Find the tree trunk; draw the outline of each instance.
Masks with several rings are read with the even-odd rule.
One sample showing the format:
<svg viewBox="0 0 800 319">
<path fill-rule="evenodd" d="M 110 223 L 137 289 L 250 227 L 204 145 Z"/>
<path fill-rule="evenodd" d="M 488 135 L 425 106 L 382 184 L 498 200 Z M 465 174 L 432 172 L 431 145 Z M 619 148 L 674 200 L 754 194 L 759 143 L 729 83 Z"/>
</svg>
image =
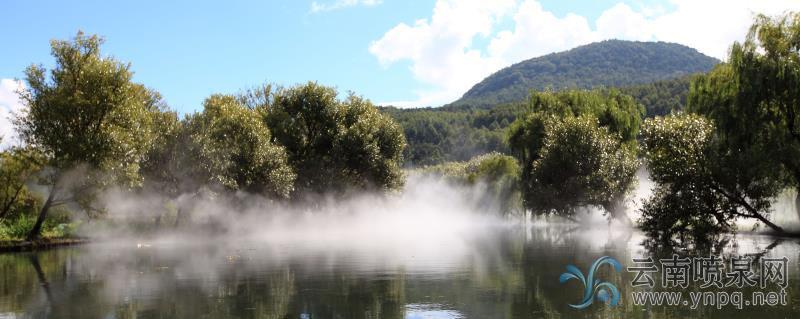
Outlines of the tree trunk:
<svg viewBox="0 0 800 319">
<path fill-rule="evenodd" d="M 755 218 L 763 223 L 770 228 L 776 232 L 781 233 L 786 233 L 783 228 L 773 223 L 763 216 L 759 211 L 749 204 L 745 198 L 740 197 L 729 194 L 718 187 L 711 187 L 713 189 L 740 206 L 746 210 L 750 214 L 739 214 L 740 216 L 745 217 Z"/>
<path fill-rule="evenodd" d="M 40 235 L 42 226 L 47 216 L 47 214 L 51 206 L 56 193 L 56 189 L 55 184 L 49 194 L 47 199 L 41 209 L 37 218 L 36 222 L 26 238 L 27 241 L 30 241 L 38 239 Z"/>
<path fill-rule="evenodd" d="M 785 233 L 785 230 L 781 227 L 773 223 L 760 214 L 755 212 L 753 212 L 753 217 L 754 217 L 769 227 L 776 232 L 781 233 Z"/>
</svg>

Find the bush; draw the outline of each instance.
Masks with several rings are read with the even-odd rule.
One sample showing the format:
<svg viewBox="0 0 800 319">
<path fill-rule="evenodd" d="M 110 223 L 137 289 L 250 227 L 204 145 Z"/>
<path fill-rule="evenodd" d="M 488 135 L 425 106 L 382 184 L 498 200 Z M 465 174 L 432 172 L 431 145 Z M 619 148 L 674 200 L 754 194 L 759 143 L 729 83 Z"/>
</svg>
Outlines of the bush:
<svg viewBox="0 0 800 319">
<path fill-rule="evenodd" d="M 8 220 L 3 222 L 0 226 L 0 238 L 7 240 L 19 240 L 24 239 L 27 234 L 33 227 L 36 221 L 36 219 L 30 216 L 22 215 L 12 220 Z"/>
</svg>

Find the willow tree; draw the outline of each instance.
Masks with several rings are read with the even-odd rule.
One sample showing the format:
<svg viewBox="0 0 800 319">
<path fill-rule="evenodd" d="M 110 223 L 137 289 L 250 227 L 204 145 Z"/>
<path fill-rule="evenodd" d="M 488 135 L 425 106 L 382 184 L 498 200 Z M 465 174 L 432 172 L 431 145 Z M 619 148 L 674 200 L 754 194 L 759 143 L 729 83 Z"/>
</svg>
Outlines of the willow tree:
<svg viewBox="0 0 800 319">
<path fill-rule="evenodd" d="M 296 187 L 298 192 L 311 194 L 330 193 L 342 193 L 351 190 L 370 190 L 387 191 L 399 188 L 403 184 L 402 154 L 405 143 L 402 128 L 386 115 L 382 114 L 368 101 L 351 93 L 345 100 L 339 100 L 335 89 L 311 82 L 304 85 L 278 90 L 272 97 L 270 105 L 258 108 L 265 113 L 264 118 L 276 142 L 286 148 L 290 163 L 297 173 Z"/>
<path fill-rule="evenodd" d="M 783 171 L 789 178 L 789 182 L 796 187 L 800 186 L 800 13 L 789 13 L 775 18 L 759 15 L 752 26 L 743 43 L 734 43 L 730 50 L 727 63 L 719 65 L 708 74 L 697 78 L 692 84 L 688 102 L 688 110 L 705 115 L 715 123 L 717 137 L 731 150 L 735 150 L 741 160 L 767 165 L 774 171 Z M 762 178 L 781 179 L 770 172 Z"/>
<path fill-rule="evenodd" d="M 42 65 L 32 65 L 26 69 L 25 74 L 28 89 L 20 95 L 25 110 L 16 121 L 20 134 L 29 145 L 40 150 L 46 158 L 45 164 L 49 169 L 43 173 L 43 183 L 49 185 L 49 192 L 40 210 L 36 222 L 27 237 L 28 240 L 37 239 L 50 208 L 72 201 L 89 204 L 93 191 L 112 181 L 122 185 L 135 186 L 140 183 L 139 164 L 152 139 L 150 126 L 152 113 L 157 110 L 158 96 L 141 85 L 133 82 L 129 64 L 120 62 L 112 58 L 102 56 L 100 50 L 103 40 L 95 35 L 87 36 L 80 32 L 70 41 L 51 40 L 51 53 L 55 60 L 55 67 L 48 72 Z M 69 171 L 84 167 L 84 173 L 64 175 Z"/>
</svg>

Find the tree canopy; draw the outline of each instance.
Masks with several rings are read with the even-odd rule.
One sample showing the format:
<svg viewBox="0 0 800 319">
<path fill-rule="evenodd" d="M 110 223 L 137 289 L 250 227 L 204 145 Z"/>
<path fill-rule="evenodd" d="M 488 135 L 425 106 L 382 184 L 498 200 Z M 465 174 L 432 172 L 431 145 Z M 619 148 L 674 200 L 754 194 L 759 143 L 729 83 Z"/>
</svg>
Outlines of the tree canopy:
<svg viewBox="0 0 800 319">
<path fill-rule="evenodd" d="M 557 213 L 570 218 L 578 207 L 596 206 L 604 208 L 607 212 L 616 213 L 622 200 L 632 184 L 637 166 L 635 140 L 644 110 L 629 97 L 611 89 L 607 91 L 569 91 L 533 93 L 530 99 L 531 114 L 516 121 L 509 130 L 508 140 L 512 149 L 522 164 L 522 179 L 523 198 L 527 207 L 540 214 Z"/>
<path fill-rule="evenodd" d="M 290 162 L 297 174 L 296 189 L 301 192 L 322 193 L 355 190 L 395 190 L 403 184 L 402 157 L 405 140 L 401 127 L 389 117 L 380 113 L 368 100 L 350 93 L 346 99 L 339 100 L 335 89 L 311 82 L 307 84 L 279 90 L 274 95 L 272 104 L 263 111 L 267 126 L 272 130 L 274 141 L 286 148 Z"/>
<path fill-rule="evenodd" d="M 513 123 L 508 132 L 508 141 L 511 149 L 518 157 L 526 170 L 530 170 L 530 166 L 539 156 L 546 134 L 547 121 L 580 116 L 590 116 L 596 118 L 599 126 L 605 127 L 613 134 L 623 142 L 630 143 L 634 141 L 638 133 L 644 111 L 642 107 L 630 97 L 615 90 L 605 92 L 597 90 L 593 91 L 577 91 L 548 92 L 532 93 L 529 102 L 532 113 Z"/>
<path fill-rule="evenodd" d="M 205 100 L 203 112 L 188 116 L 185 121 L 184 128 L 187 138 L 184 152 L 192 158 L 185 159 L 194 167 L 191 175 L 198 184 L 211 186 L 218 185 L 232 191 L 244 191 L 279 198 L 287 198 L 291 193 L 296 175 L 289 165 L 285 149 L 271 142 L 271 133 L 256 110 L 249 109 L 239 103 L 235 96 L 225 95 L 213 95 Z"/>
<path fill-rule="evenodd" d="M 800 185 L 800 39 L 800 13 L 792 13 L 775 18 L 759 15 L 748 33 L 744 43 L 734 43 L 729 53 L 728 62 L 717 67 L 707 75 L 698 77 L 693 83 L 689 97 L 689 110 L 706 115 L 715 122 L 719 136 L 733 149 L 758 149 L 765 152 L 762 159 L 774 163 L 773 168 L 785 167 L 794 179 L 796 185 Z"/>
</svg>

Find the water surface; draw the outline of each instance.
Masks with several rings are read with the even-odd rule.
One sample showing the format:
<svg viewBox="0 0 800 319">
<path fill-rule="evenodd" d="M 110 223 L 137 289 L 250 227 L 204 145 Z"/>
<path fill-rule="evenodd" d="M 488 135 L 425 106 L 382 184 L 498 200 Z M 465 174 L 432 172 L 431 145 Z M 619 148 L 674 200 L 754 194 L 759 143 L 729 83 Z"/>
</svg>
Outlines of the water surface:
<svg viewBox="0 0 800 319">
<path fill-rule="evenodd" d="M 550 226 L 502 227 L 480 234 L 462 234 L 459 241 L 451 240 L 404 247 L 402 241 L 389 244 L 364 242 L 347 245 L 297 241 L 292 242 L 187 240 L 96 244 L 31 253 L 0 254 L 0 318 L 389 318 L 521 318 L 560 317 L 656 318 L 675 317 L 760 318 L 797 318 L 800 314 L 800 282 L 798 266 L 800 243 L 797 239 L 778 240 L 767 236 L 740 234 L 721 244 L 715 254 L 726 256 L 748 255 L 757 258 L 788 257 L 788 306 L 731 307 L 691 309 L 681 306 L 644 307 L 632 305 L 630 293 L 641 288 L 631 288 L 632 273 L 603 270 L 599 276 L 619 287 L 621 294 L 620 306 L 610 307 L 597 301 L 586 309 L 578 310 L 568 306 L 582 299 L 582 285 L 577 282 L 559 283 L 559 277 L 570 263 L 585 271 L 597 257 L 612 256 L 626 267 L 632 265 L 632 258 L 670 255 L 663 251 L 657 253 L 642 246 L 644 237 L 633 231 L 596 227 Z M 752 290 L 733 287 L 725 290 L 748 292 Z"/>
</svg>

